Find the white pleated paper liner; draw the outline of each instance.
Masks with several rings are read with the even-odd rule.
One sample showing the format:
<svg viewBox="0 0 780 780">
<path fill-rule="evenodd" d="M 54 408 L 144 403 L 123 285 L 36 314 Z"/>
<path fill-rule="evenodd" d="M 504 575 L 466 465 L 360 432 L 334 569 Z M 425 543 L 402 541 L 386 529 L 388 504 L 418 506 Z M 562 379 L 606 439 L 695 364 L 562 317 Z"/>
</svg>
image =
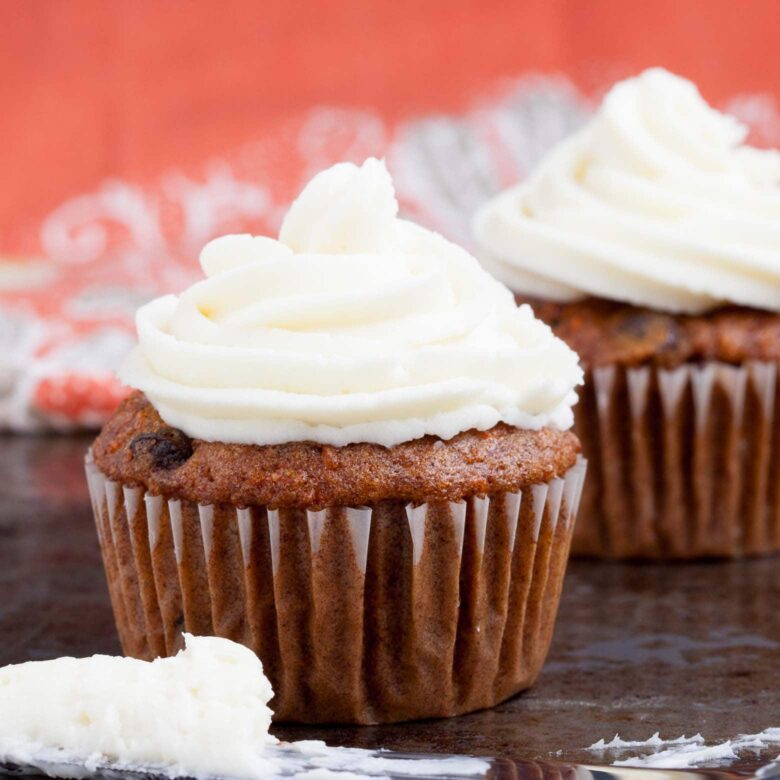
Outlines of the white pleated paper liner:
<svg viewBox="0 0 780 780">
<path fill-rule="evenodd" d="M 608 366 L 588 372 L 584 394 L 575 410 L 575 428 L 589 462 L 589 478 L 583 496 L 582 522 L 578 524 L 572 548 L 574 554 L 618 558 L 679 559 L 737 557 L 772 553 L 780 550 L 780 431 L 778 424 L 777 364 L 753 361 L 738 367 L 718 362 L 689 363 L 672 369 L 645 366 L 632 368 Z"/>
<path fill-rule="evenodd" d="M 214 634 L 247 644 L 259 655 L 276 693 L 272 706 L 279 721 L 373 723 L 452 715 L 494 705 L 532 684 L 544 662 L 550 642 L 586 468 L 582 458 L 561 478 L 517 492 L 416 506 L 391 500 L 369 507 L 341 507 L 316 510 L 210 505 L 152 495 L 106 478 L 87 455 L 86 470 L 116 622 L 125 653 L 142 659 L 172 654 L 182 646 L 181 633 Z"/>
</svg>

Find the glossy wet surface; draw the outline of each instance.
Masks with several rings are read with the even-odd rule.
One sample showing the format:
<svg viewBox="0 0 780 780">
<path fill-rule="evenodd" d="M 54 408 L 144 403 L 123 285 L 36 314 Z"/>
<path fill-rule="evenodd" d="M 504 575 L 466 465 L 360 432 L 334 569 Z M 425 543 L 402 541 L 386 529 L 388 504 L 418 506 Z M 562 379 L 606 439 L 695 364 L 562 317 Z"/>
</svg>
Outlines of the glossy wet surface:
<svg viewBox="0 0 780 780">
<path fill-rule="evenodd" d="M 276 727 L 275 733 L 286 740 L 323 739 L 332 744 L 411 751 L 482 754 L 512 758 L 604 763 L 621 756 L 588 752 L 585 748 L 603 737 L 608 741 L 618 731 L 623 739 L 645 740 L 658 730 L 663 738 L 701 732 L 709 744 L 780 724 L 780 558 L 742 562 L 665 566 L 575 562 L 569 570 L 552 650 L 543 674 L 532 690 L 494 709 L 455 719 L 377 727 Z M 0 664 L 59 656 L 119 653 L 81 463 L 88 439 L 0 437 Z M 760 756 L 747 751 L 740 765 L 752 767 Z M 765 758 L 775 758 L 780 752 L 780 743 L 763 752 Z"/>
</svg>

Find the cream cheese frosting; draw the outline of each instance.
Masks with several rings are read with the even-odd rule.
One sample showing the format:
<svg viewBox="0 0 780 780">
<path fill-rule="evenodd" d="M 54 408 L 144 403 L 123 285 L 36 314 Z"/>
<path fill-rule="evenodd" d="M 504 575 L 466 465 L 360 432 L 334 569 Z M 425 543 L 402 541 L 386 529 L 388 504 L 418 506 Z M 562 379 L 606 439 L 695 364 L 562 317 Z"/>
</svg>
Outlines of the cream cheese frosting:
<svg viewBox="0 0 780 780">
<path fill-rule="evenodd" d="M 446 439 L 471 428 L 485 430 L 501 422 L 524 428 L 569 427 L 581 373 L 576 355 L 524 306 L 516 307 L 511 292 L 485 272 L 470 254 L 437 234 L 400 219 L 391 177 L 382 161 L 369 158 L 362 166 L 340 163 L 314 177 L 288 211 L 277 240 L 247 235 L 228 235 L 208 243 L 199 258 L 206 277 L 179 296 L 166 295 L 139 309 L 137 316 L 139 344 L 120 372 L 121 379 L 144 392 L 166 422 L 199 439 L 260 445 L 306 440 L 336 445 L 367 441 L 389 446 L 430 434 Z"/>
<path fill-rule="evenodd" d="M 274 693 L 258 658 L 251 650 L 225 639 L 185 635 L 186 648 L 174 657 L 148 662 L 134 659 L 99 655 L 81 659 L 67 657 L 0 668 L 0 759 L 33 764 L 42 760 L 55 764 L 84 763 L 90 770 L 109 764 L 157 768 L 172 777 L 182 775 L 260 778 L 269 776 L 270 763 L 262 759 L 265 748 L 278 742 L 269 733 L 272 711 L 266 706 Z"/>
<path fill-rule="evenodd" d="M 474 219 L 474 234 L 484 251 L 483 264 L 516 292 L 561 301 L 594 296 L 675 312 L 696 314 L 729 303 L 780 312 L 780 156 L 776 151 L 756 149 L 744 144 L 748 130 L 735 119 L 708 106 L 692 83 L 657 67 L 611 88 L 593 119 L 583 129 L 553 149 L 528 180 L 498 195 L 479 210 Z"/>
</svg>

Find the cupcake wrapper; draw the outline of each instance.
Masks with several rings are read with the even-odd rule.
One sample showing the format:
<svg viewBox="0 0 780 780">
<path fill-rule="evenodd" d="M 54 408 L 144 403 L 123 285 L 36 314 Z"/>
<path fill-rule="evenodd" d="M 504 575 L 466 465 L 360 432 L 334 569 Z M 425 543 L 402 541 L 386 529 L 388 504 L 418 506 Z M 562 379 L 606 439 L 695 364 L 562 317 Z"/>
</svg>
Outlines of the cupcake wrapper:
<svg viewBox="0 0 780 780">
<path fill-rule="evenodd" d="M 538 675 L 550 642 L 586 466 L 582 458 L 562 477 L 521 492 L 415 506 L 390 500 L 371 507 L 344 507 L 314 510 L 208 505 L 150 495 L 140 487 L 124 486 L 105 477 L 87 455 L 87 477 L 117 626 L 125 653 L 143 659 L 172 654 L 182 648 L 182 631 L 226 637 L 250 646 L 261 659 L 277 694 L 272 705 L 279 721 L 372 723 L 451 715 L 490 706 L 529 686 Z"/>
<path fill-rule="evenodd" d="M 683 365 L 675 369 L 603 367 L 588 373 L 584 395 L 577 409 L 575 428 L 590 463 L 590 476 L 583 495 L 583 522 L 578 525 L 572 547 L 573 554 L 617 558 L 678 558 L 725 557 L 764 554 L 780 550 L 780 431 L 775 424 L 778 414 L 777 365 L 755 361 L 738 367 L 716 362 Z"/>
</svg>

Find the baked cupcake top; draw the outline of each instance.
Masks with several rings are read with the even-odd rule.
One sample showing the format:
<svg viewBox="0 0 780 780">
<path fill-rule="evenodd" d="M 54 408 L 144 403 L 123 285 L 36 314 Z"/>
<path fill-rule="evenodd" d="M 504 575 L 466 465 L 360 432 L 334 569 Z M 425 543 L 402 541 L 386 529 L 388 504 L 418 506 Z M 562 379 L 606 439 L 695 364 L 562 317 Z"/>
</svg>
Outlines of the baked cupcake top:
<svg viewBox="0 0 780 780">
<path fill-rule="evenodd" d="M 710 108 L 692 83 L 660 69 L 652 69 L 618 84 L 608 93 L 595 117 L 580 131 L 554 148 L 528 180 L 498 195 L 476 214 L 473 231 L 485 252 L 484 263 L 500 279 L 521 294 L 564 302 L 591 296 L 672 312 L 697 314 L 728 303 L 780 312 L 780 156 L 776 151 L 754 149 L 744 143 L 748 130 L 734 118 Z"/>
<path fill-rule="evenodd" d="M 96 465 L 107 476 L 118 483 L 142 486 L 151 493 L 209 504 L 313 508 L 374 505 L 386 500 L 420 503 L 432 501 L 459 501 L 470 496 L 519 491 L 564 475 L 575 463 L 581 447 L 574 433 L 547 428 L 533 431 L 500 424 L 487 431 L 466 431 L 445 442 L 431 435 L 389 448 L 370 443 L 355 443 L 340 447 L 310 442 L 255 446 L 189 439 L 185 434 L 166 425 L 142 393 L 135 392 L 122 402 L 91 447 Z"/>
<path fill-rule="evenodd" d="M 438 235 L 397 217 L 398 208 L 391 180 L 383 162 L 370 158 L 361 167 L 341 163 L 314 177 L 290 208 L 277 239 L 244 235 L 225 236 L 208 243 L 200 257 L 206 277 L 179 296 L 166 295 L 142 307 L 137 314 L 139 344 L 119 373 L 124 382 L 144 392 L 164 422 L 199 440 L 262 445 L 307 441 L 340 446 L 361 441 L 391 446 L 431 434 L 445 440 L 470 429 L 487 430 L 502 422 L 520 428 L 569 428 L 581 374 L 576 355 L 503 286 L 488 275 L 468 253 Z"/>
</svg>

